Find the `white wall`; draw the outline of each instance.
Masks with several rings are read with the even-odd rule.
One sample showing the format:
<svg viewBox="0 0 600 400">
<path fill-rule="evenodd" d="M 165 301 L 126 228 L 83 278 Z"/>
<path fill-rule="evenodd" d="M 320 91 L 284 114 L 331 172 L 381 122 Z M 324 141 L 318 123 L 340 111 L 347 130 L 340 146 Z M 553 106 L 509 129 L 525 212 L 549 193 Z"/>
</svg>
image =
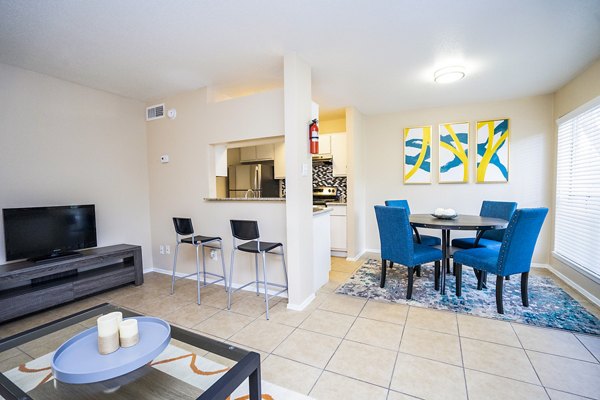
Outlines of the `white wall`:
<svg viewBox="0 0 600 400">
<path fill-rule="evenodd" d="M 0 64 L 0 150 L 0 208 L 94 203 L 96 205 L 98 246 L 122 243 L 142 245 L 145 268 L 152 267 L 150 250 L 148 184 L 144 114 L 144 104 L 139 102 L 6 65 Z M 5 261 L 5 248 L 0 246 L 0 263 Z M 4 234 L 0 225 L 0 237 Z"/>
<path fill-rule="evenodd" d="M 293 53 L 284 55 L 285 133 L 286 179 L 286 200 L 287 204 L 286 217 L 288 228 L 287 232 L 289 279 L 289 302 L 288 307 L 294 309 L 302 309 L 314 296 L 313 265 L 313 249 L 312 180 L 312 162 L 309 149 L 307 124 L 311 116 L 311 70 L 309 65 Z M 303 165 L 306 169 L 306 175 L 302 174 Z"/>
<path fill-rule="evenodd" d="M 373 206 L 382 203 L 387 199 L 408 199 L 412 213 L 431 213 L 436 207 L 453 208 L 464 214 L 478 214 L 483 200 L 497 200 L 518 201 L 518 207 L 552 207 L 552 178 L 554 131 L 553 120 L 553 95 L 548 95 L 514 100 L 411 111 L 366 117 L 364 156 L 366 203 L 366 245 L 368 249 L 379 249 L 379 239 Z M 487 120 L 496 118 L 509 118 L 511 133 L 510 139 L 509 184 L 474 184 L 474 128 L 476 120 Z M 470 184 L 437 184 L 438 125 L 442 123 L 468 121 L 471 125 L 470 145 L 471 153 Z M 433 125 L 432 161 L 432 185 L 403 185 L 402 164 L 402 135 L 404 127 Z M 550 247 L 550 234 L 553 221 L 551 212 L 544 224 L 534 255 L 534 262 L 547 263 Z M 453 233 L 452 238 L 460 235 Z"/>
<path fill-rule="evenodd" d="M 279 89 L 220 102 L 207 102 L 206 88 L 155 101 L 151 104 L 165 103 L 167 108 L 177 108 L 177 118 L 173 120 L 166 118 L 147 122 L 148 148 L 148 167 L 150 179 L 150 195 L 152 250 L 156 268 L 172 269 L 173 255 L 159 255 L 159 245 L 170 245 L 174 251 L 175 235 L 172 220 L 175 216 L 192 218 L 197 234 L 223 237 L 226 265 L 228 269 L 232 245 L 229 219 L 249 219 L 258 220 L 262 240 L 286 243 L 285 202 L 263 202 L 210 202 L 202 200 L 210 195 L 210 189 L 214 184 L 214 165 L 211 165 L 210 148 L 211 144 L 273 136 L 281 136 L 283 132 L 283 91 Z M 234 283 L 244 283 L 254 279 L 254 259 L 251 255 L 237 253 Z M 178 272 L 190 273 L 195 271 L 195 254 L 191 246 L 183 246 L 178 265 Z M 280 259 L 273 257 L 269 279 L 275 282 L 284 282 Z M 207 257 L 207 270 L 220 273 L 221 268 L 220 259 L 216 262 Z M 171 161 L 167 164 L 160 164 L 161 154 L 168 154 Z"/>
<path fill-rule="evenodd" d="M 554 118 L 557 119 L 600 95 L 600 60 L 598 60 L 584 71 L 556 92 L 554 98 Z M 554 271 L 559 274 L 563 279 L 567 279 L 573 284 L 595 297 L 595 302 L 600 303 L 600 285 L 596 282 L 585 275 L 560 261 L 550 254 L 550 264 Z M 552 189 L 552 201 L 555 202 L 555 197 L 556 167 L 554 162 L 552 169 L 553 173 L 552 178 L 553 191 Z M 553 160 L 555 160 L 556 154 L 556 147 L 553 150 Z M 553 250 L 553 241 L 550 249 Z M 553 240 L 553 231 L 551 236 Z"/>
</svg>

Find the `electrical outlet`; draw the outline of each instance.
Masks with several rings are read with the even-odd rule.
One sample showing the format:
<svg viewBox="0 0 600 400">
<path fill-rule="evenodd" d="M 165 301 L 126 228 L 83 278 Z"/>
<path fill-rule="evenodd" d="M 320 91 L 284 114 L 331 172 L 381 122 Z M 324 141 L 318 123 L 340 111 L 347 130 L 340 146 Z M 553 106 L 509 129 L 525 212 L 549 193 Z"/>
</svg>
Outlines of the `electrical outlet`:
<svg viewBox="0 0 600 400">
<path fill-rule="evenodd" d="M 210 252 L 210 257 L 212 260 L 216 260 L 217 258 L 217 251 L 215 249 L 211 249 Z"/>
<path fill-rule="evenodd" d="M 165 249 L 163 245 L 160 245 L 159 247 L 159 251 L 161 255 L 164 255 L 165 253 Z"/>
<path fill-rule="evenodd" d="M 166 245 L 165 248 L 165 250 L 166 254 L 170 254 L 171 252 L 171 250 L 170 245 Z"/>
</svg>

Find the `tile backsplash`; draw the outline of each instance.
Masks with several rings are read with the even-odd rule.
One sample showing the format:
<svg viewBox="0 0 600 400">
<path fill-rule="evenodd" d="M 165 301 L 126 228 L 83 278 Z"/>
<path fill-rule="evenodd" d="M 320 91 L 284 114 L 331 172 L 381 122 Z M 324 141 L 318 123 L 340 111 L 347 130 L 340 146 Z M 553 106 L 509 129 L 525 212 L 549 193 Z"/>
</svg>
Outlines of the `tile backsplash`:
<svg viewBox="0 0 600 400">
<path fill-rule="evenodd" d="M 338 195 L 340 199 L 347 199 L 347 177 L 333 177 L 333 166 L 330 164 L 313 164 L 312 176 L 313 180 L 313 187 L 320 186 L 331 186 L 336 187 L 338 191 Z M 280 193 L 281 197 L 285 197 L 285 180 L 280 180 Z"/>
</svg>

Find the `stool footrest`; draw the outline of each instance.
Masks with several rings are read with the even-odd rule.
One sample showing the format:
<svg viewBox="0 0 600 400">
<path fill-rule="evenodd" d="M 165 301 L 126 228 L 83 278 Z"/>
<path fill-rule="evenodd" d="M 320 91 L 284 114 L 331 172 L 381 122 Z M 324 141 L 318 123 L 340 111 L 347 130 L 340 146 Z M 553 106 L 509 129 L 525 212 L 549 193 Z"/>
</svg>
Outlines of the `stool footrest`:
<svg viewBox="0 0 600 400">
<path fill-rule="evenodd" d="M 258 286 L 261 285 L 265 286 L 264 282 L 262 281 L 252 281 L 250 282 L 245 284 L 237 288 L 232 290 L 232 294 L 248 286 L 253 285 L 253 284 Z M 268 281 L 266 286 L 273 286 L 283 288 L 285 288 L 276 294 L 278 294 L 288 290 L 286 285 L 285 285 L 269 282 Z"/>
</svg>

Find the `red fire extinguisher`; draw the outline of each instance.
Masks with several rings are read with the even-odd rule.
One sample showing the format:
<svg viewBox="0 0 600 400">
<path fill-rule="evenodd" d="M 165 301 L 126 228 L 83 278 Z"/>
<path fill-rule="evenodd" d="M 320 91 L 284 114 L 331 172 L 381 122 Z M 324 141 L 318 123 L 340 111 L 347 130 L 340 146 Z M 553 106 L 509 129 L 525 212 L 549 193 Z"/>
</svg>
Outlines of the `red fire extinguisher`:
<svg viewBox="0 0 600 400">
<path fill-rule="evenodd" d="M 317 123 L 318 123 L 317 119 L 313 119 L 309 126 L 309 133 L 310 149 L 310 153 L 313 154 L 318 154 L 319 152 L 319 140 L 318 133 L 319 131 Z"/>
</svg>

